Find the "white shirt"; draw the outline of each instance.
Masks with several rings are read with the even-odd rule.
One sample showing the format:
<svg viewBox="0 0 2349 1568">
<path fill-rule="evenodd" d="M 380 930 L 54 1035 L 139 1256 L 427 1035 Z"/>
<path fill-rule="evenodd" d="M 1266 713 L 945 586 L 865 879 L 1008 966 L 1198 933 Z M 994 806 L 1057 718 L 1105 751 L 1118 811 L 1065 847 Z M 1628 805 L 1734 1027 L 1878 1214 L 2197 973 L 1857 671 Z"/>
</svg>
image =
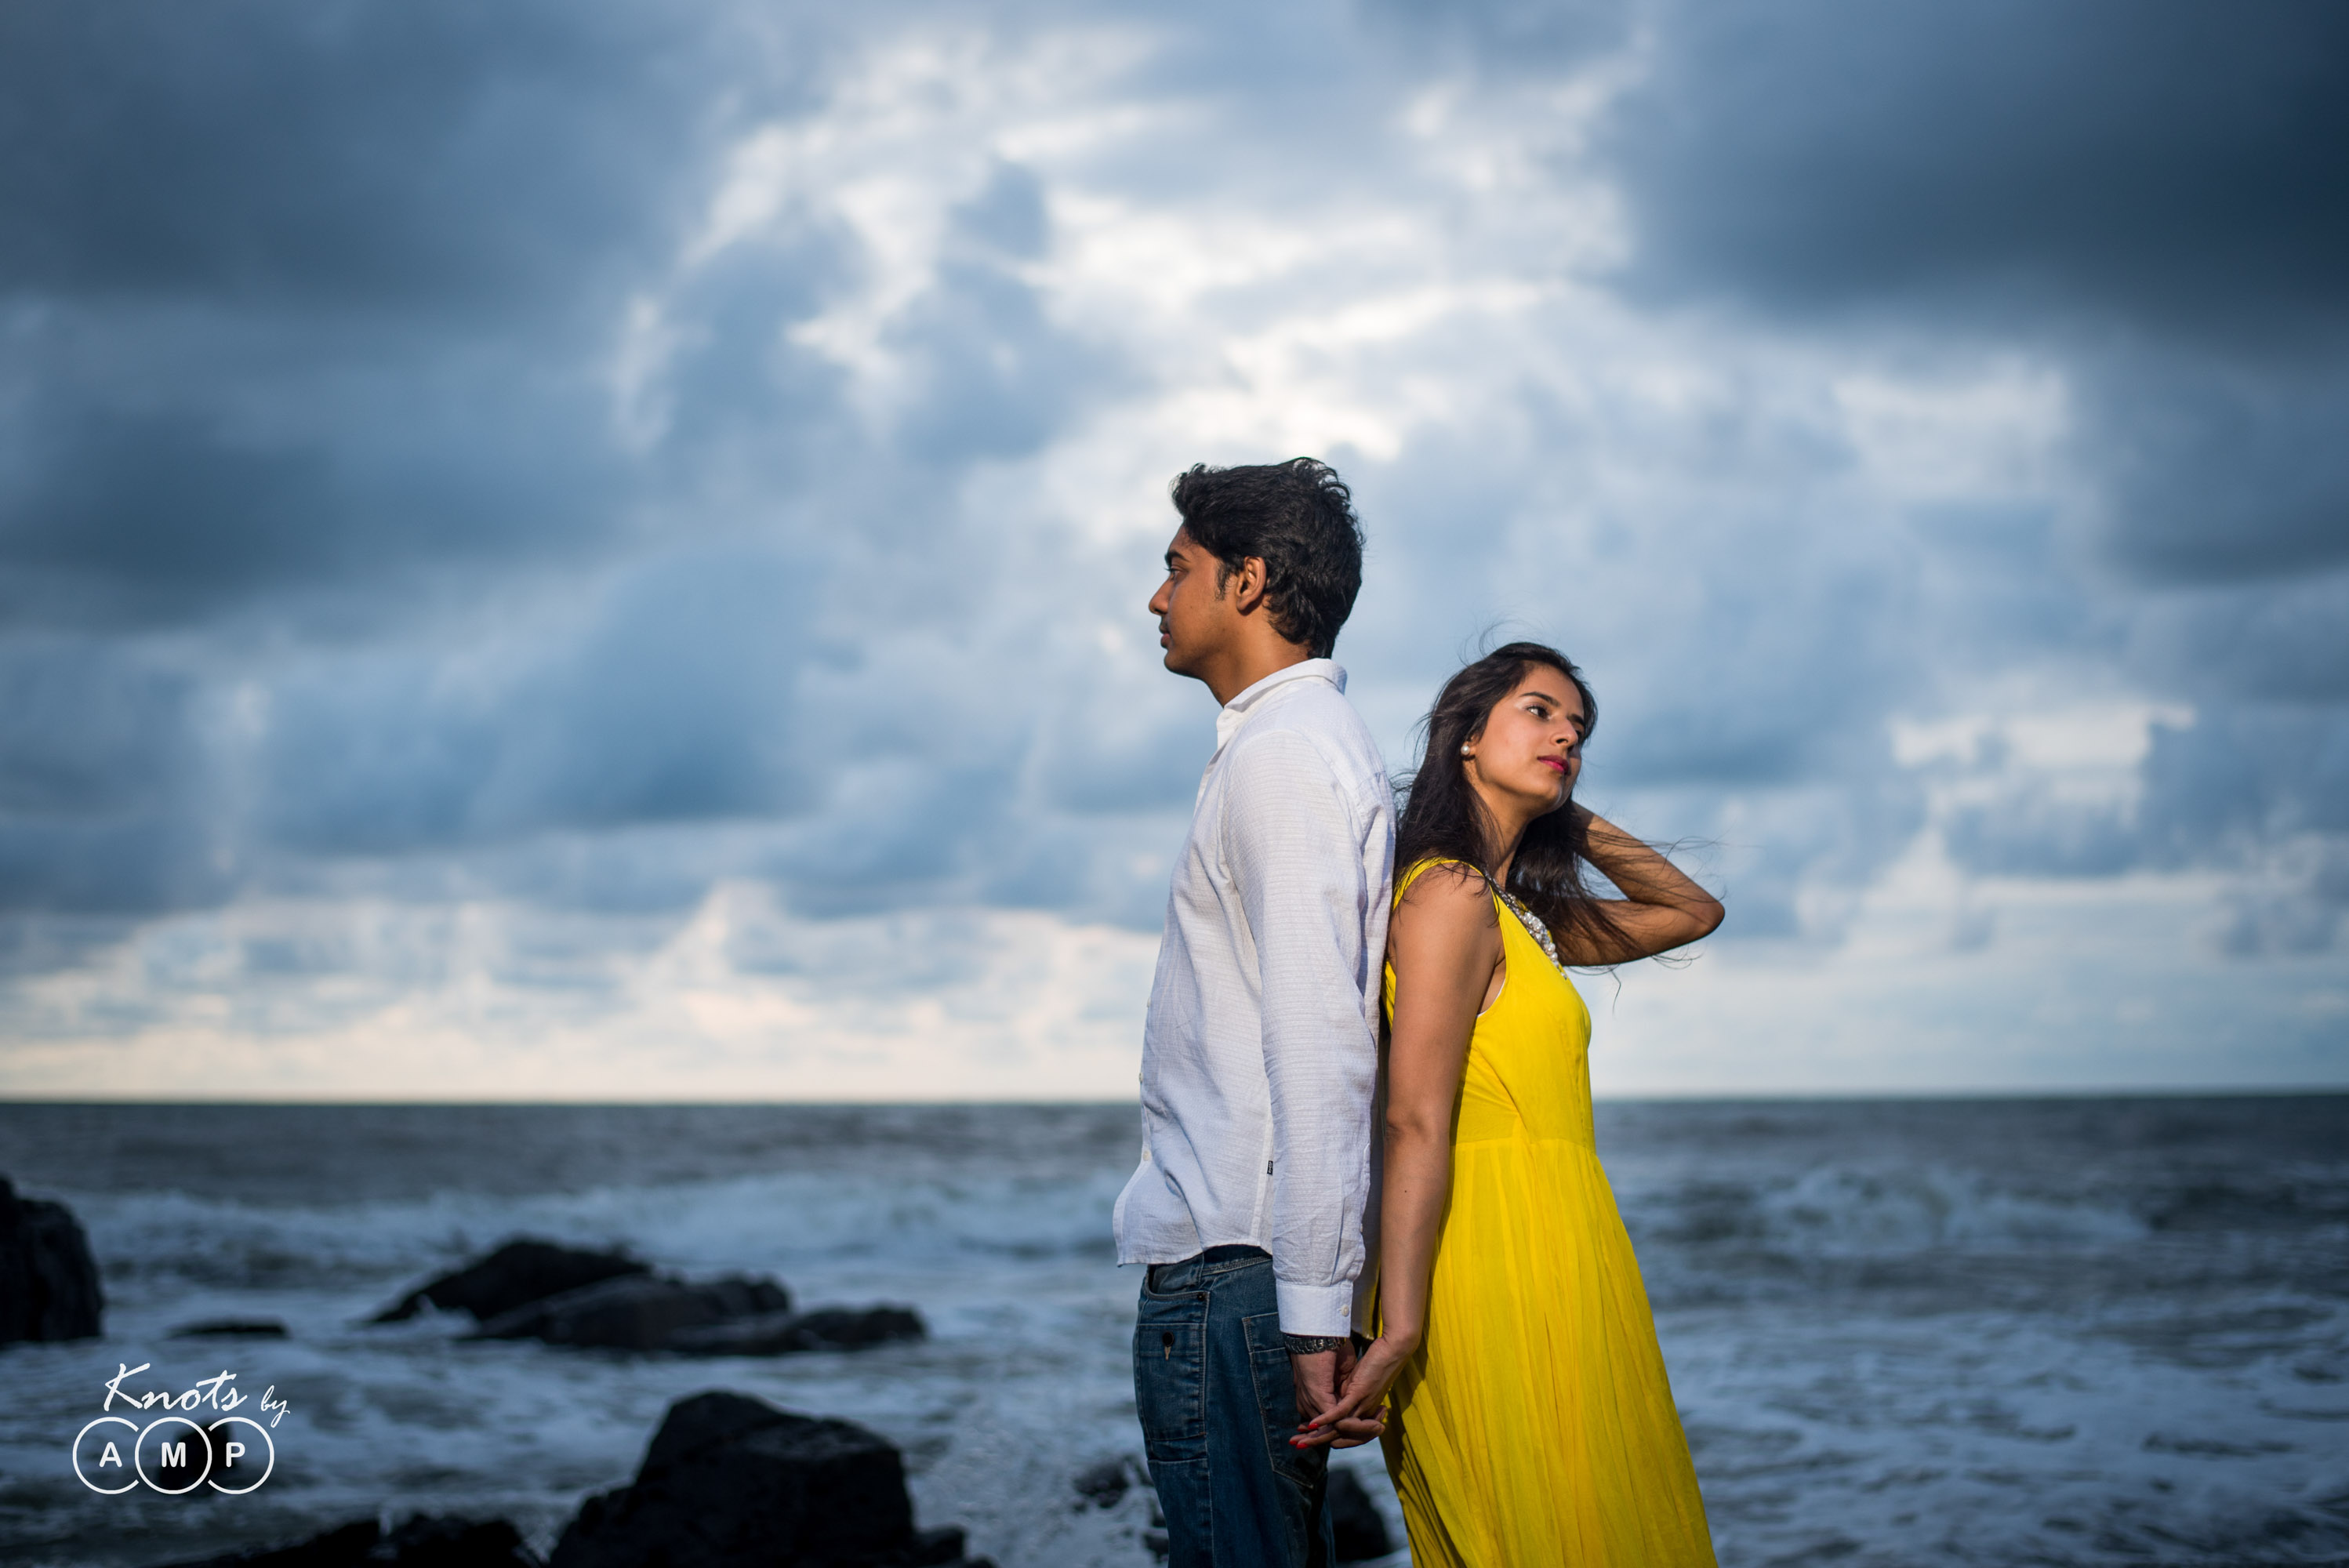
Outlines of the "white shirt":
<svg viewBox="0 0 2349 1568">
<path fill-rule="evenodd" d="M 1140 1166 L 1119 1197 L 1114 1220 L 1120 1263 L 1174 1263 L 1221 1243 L 1263 1246 L 1274 1259 L 1280 1326 L 1288 1333 L 1331 1336 L 1349 1332 L 1365 1258 L 1364 1213 L 1371 1191 L 1380 989 L 1393 855 L 1392 801 L 1381 758 L 1366 727 L 1342 695 L 1346 674 L 1332 660 L 1313 659 L 1278 670 L 1236 696 L 1217 716 L 1217 748 L 1203 776 L 1189 834 L 1175 868 L 1145 1028 L 1142 1069 L 1143 1144 Z"/>
</svg>

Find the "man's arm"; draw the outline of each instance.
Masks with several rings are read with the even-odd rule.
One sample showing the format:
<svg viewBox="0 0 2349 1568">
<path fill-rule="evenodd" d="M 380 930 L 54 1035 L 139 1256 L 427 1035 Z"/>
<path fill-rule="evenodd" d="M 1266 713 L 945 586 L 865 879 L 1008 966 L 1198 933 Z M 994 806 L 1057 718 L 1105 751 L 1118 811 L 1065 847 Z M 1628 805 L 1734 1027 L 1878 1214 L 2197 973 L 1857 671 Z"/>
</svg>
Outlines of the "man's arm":
<svg viewBox="0 0 2349 1568">
<path fill-rule="evenodd" d="M 1262 1047 L 1269 1093 L 1272 1136 L 1268 1232 L 1281 1327 L 1287 1335 L 1337 1340 L 1335 1348 L 1291 1354 L 1299 1416 L 1309 1423 L 1333 1402 L 1354 1358 L 1349 1336 L 1355 1280 L 1363 1267 L 1362 1218 L 1369 1181 L 1376 1049 L 1363 996 L 1375 956 L 1366 951 L 1365 919 L 1385 889 L 1370 887 L 1364 865 L 1364 822 L 1342 796 L 1330 764 L 1302 734 L 1275 730 L 1249 738 L 1229 761 L 1225 851 L 1257 953 Z M 1378 1434 L 1376 1424 L 1348 1422 L 1339 1446 L 1350 1446 Z"/>
<path fill-rule="evenodd" d="M 1391 1386 L 1423 1342 L 1432 1267 L 1452 1182 L 1452 1130 L 1475 1022 L 1502 957 L 1502 940 L 1488 884 L 1481 875 L 1455 865 L 1433 867 L 1414 882 L 1397 905 L 1387 947 L 1397 982 L 1388 1057 L 1384 1187 L 1381 1212 L 1380 1336 L 1365 1350 L 1300 1442 L 1343 1444 L 1361 1421 L 1378 1421 Z"/>
<path fill-rule="evenodd" d="M 1272 1125 L 1268 1246 L 1275 1263 L 1281 1328 L 1288 1334 L 1341 1337 L 1350 1331 L 1352 1285 L 1362 1266 L 1361 1214 L 1367 1193 L 1377 1047 L 1363 998 L 1370 971 L 1364 928 L 1370 900 L 1383 892 L 1366 887 L 1361 826 L 1328 764 L 1305 735 L 1278 730 L 1247 738 L 1229 762 L 1224 848 L 1257 954 L 1262 1042 Z"/>
</svg>

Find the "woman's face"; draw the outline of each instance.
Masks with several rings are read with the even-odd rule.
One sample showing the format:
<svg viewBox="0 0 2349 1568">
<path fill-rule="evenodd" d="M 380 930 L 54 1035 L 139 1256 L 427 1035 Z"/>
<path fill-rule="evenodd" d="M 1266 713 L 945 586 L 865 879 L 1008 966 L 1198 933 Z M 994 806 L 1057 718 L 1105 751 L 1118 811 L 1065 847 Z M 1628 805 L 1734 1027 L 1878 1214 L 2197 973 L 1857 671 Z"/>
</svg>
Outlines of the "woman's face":
<svg viewBox="0 0 2349 1568">
<path fill-rule="evenodd" d="M 1536 814 L 1557 809 L 1567 801 L 1582 763 L 1582 743 L 1588 722 L 1578 692 L 1562 672 L 1546 665 L 1532 665 L 1508 696 L 1494 707 L 1463 762 L 1473 783 L 1533 809 Z"/>
</svg>

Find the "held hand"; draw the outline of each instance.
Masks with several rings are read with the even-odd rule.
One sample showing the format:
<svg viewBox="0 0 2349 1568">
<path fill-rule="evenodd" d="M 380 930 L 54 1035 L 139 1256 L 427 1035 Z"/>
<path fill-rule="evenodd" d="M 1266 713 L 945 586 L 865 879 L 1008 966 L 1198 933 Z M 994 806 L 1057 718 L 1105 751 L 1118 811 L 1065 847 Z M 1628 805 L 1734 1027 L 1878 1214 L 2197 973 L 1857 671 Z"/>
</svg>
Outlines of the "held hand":
<svg viewBox="0 0 2349 1568">
<path fill-rule="evenodd" d="M 1293 1440 L 1302 1447 L 1325 1443 L 1336 1448 L 1353 1447 L 1384 1432 L 1384 1398 L 1417 1346 L 1384 1335 L 1371 1344 L 1339 1383 L 1334 1396 L 1303 1424 L 1302 1436 Z"/>
<path fill-rule="evenodd" d="M 1298 1412 L 1301 1418 L 1298 1435 L 1290 1439 L 1293 1447 L 1314 1447 L 1332 1443 L 1338 1447 L 1358 1446 L 1378 1436 L 1382 1428 L 1373 1422 L 1349 1421 L 1345 1427 L 1316 1430 L 1316 1422 L 1335 1404 L 1355 1368 L 1355 1350 L 1350 1341 L 1336 1349 L 1308 1355 L 1290 1355 Z"/>
<path fill-rule="evenodd" d="M 1353 1357 L 1350 1343 L 1330 1350 L 1307 1354 L 1291 1353 L 1290 1357 L 1296 1404 L 1303 1426 L 1335 1402 L 1339 1387 L 1351 1368 Z"/>
</svg>

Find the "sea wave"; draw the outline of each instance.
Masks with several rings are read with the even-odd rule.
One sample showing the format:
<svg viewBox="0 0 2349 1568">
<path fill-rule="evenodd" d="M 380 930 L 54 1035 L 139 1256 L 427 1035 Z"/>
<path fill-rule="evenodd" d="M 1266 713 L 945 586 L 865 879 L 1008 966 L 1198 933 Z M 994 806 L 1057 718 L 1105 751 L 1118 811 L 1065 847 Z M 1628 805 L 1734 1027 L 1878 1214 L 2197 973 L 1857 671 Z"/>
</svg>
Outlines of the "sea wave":
<svg viewBox="0 0 2349 1568">
<path fill-rule="evenodd" d="M 2043 1195 L 2002 1187 L 1985 1173 L 1933 1166 L 1897 1169 L 1830 1163 L 1743 1183 L 1711 1178 L 1619 1186 L 1619 1202 L 1633 1232 L 1677 1247 L 1758 1247 L 1802 1257 L 1872 1257 L 1952 1248 L 1996 1252 L 2126 1243 L 2147 1235 L 2147 1221 L 2126 1200 L 2088 1195 Z"/>
<path fill-rule="evenodd" d="M 109 1280 L 187 1283 L 212 1287 L 320 1289 L 386 1282 L 458 1261 L 518 1233 L 585 1246 L 622 1248 L 657 1265 L 690 1271 L 791 1268 L 794 1264 L 862 1258 L 922 1264 L 976 1255 L 1012 1260 L 1108 1254 L 1110 1210 L 1120 1182 L 1111 1172 L 1071 1181 L 1000 1174 L 904 1181 L 866 1174 L 794 1172 L 677 1184 L 603 1187 L 575 1193 L 514 1196 L 445 1191 L 420 1200 L 289 1205 L 174 1192 L 66 1194 L 87 1225 Z"/>
</svg>

